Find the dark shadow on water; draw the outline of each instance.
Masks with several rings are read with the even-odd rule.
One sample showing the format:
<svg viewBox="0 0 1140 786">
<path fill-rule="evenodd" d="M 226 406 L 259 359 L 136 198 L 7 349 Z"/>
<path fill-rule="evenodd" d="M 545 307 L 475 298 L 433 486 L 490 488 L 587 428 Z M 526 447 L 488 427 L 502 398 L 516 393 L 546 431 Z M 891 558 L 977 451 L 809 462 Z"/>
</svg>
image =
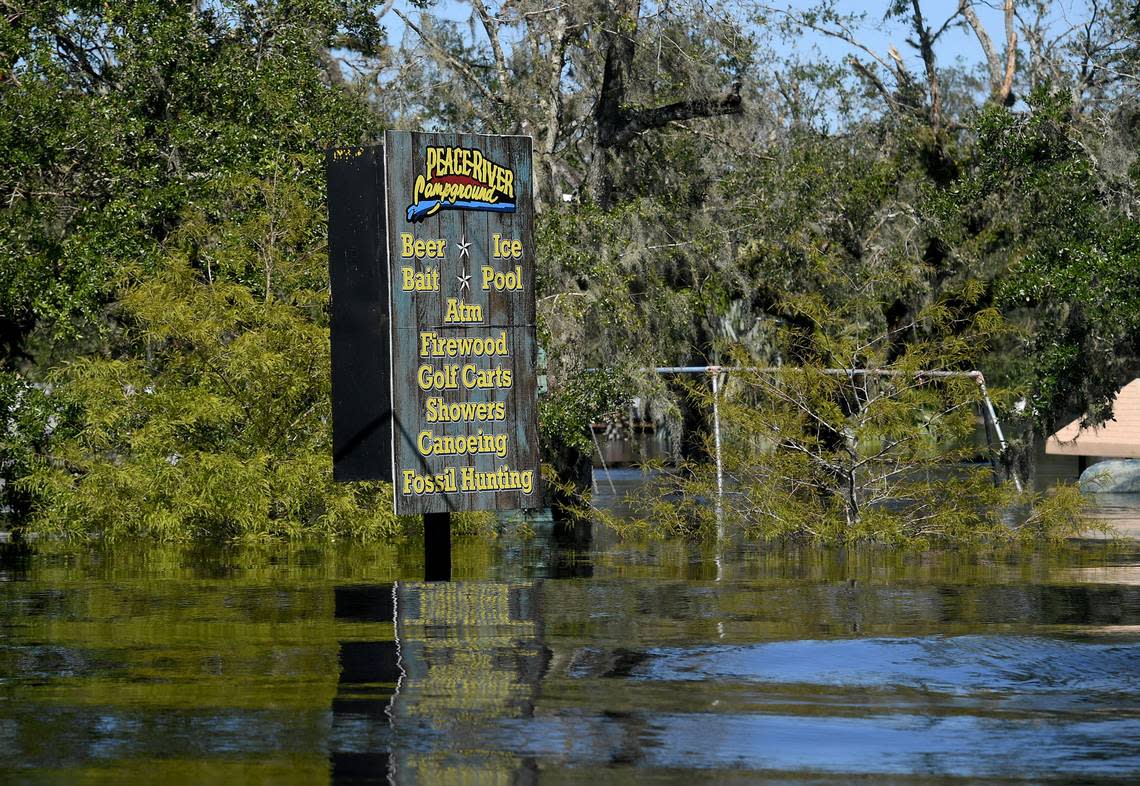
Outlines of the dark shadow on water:
<svg viewBox="0 0 1140 786">
<path fill-rule="evenodd" d="M 32 556 L 35 552 L 32 546 L 22 541 L 0 543 L 0 581 L 17 581 L 26 579 Z"/>
</svg>

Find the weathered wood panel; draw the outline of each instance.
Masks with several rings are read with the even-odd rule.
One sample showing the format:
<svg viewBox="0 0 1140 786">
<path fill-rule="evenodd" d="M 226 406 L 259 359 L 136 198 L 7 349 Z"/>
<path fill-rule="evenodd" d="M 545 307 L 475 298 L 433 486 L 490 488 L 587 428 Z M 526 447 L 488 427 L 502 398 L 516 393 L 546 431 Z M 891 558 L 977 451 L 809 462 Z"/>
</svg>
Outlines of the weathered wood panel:
<svg viewBox="0 0 1140 786">
<path fill-rule="evenodd" d="M 392 394 L 394 417 L 393 468 L 396 512 L 402 514 L 529 508 L 541 505 L 536 410 L 536 360 L 531 152 L 530 138 L 387 132 L 386 180 L 392 332 Z M 458 419 L 433 420 L 441 405 L 469 405 Z M 491 351 L 477 351 L 491 341 Z"/>
<path fill-rule="evenodd" d="M 331 293 L 330 320 L 334 478 L 339 481 L 372 480 L 392 480 L 391 446 L 392 442 L 387 244 L 383 173 L 383 146 L 328 149 L 327 154 L 329 264 Z"/>
</svg>

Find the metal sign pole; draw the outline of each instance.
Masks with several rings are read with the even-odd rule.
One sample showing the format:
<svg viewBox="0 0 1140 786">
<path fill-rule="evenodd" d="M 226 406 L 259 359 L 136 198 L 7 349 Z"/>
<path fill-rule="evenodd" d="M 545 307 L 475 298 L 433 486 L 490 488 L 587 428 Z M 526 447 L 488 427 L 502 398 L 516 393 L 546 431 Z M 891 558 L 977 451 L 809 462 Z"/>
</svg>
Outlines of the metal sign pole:
<svg viewBox="0 0 1140 786">
<path fill-rule="evenodd" d="M 723 508 L 723 469 L 719 409 L 719 376 L 722 369 L 718 366 L 713 366 L 708 369 L 712 381 L 714 436 L 717 486 L 716 516 L 717 520 L 717 536 L 718 542 L 723 541 L 724 535 Z"/>
<path fill-rule="evenodd" d="M 424 527 L 424 581 L 451 581 L 451 536 L 450 527 L 451 513 L 423 513 Z"/>
</svg>

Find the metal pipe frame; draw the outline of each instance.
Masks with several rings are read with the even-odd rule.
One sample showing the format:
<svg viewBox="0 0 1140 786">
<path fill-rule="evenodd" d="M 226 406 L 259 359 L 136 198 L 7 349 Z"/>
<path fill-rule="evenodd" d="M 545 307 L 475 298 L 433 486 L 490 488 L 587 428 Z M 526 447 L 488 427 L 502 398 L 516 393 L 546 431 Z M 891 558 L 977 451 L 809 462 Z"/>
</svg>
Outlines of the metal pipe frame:
<svg viewBox="0 0 1140 786">
<path fill-rule="evenodd" d="M 686 366 L 642 367 L 640 371 L 650 371 L 660 374 L 709 374 L 712 384 L 715 455 L 717 482 L 718 540 L 723 538 L 722 500 L 723 496 L 723 469 L 719 413 L 720 375 L 735 372 L 777 373 L 796 368 L 783 366 L 773 367 L 728 366 L 709 365 L 705 366 Z M 891 369 L 848 369 L 828 368 L 821 371 L 827 375 L 852 377 L 862 375 L 892 377 L 907 376 L 937 378 L 969 378 L 974 380 L 982 394 L 986 413 L 997 437 L 1002 453 L 1008 451 L 1008 445 L 986 386 L 984 375 L 978 370 L 965 371 L 925 370 L 912 373 Z M 1023 488 L 1017 473 L 1010 469 L 1010 475 L 1018 492 L 1022 492 Z"/>
</svg>

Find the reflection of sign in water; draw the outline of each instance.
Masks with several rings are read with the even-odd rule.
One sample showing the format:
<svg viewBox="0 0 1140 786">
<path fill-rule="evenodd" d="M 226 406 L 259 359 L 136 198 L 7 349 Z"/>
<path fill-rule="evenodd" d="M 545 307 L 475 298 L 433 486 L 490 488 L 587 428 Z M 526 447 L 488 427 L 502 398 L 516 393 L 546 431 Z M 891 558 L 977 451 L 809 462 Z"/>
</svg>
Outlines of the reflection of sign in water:
<svg viewBox="0 0 1140 786">
<path fill-rule="evenodd" d="M 390 739 L 390 706 L 402 679 L 397 640 L 392 636 L 396 594 L 393 584 L 380 585 L 353 585 L 336 587 L 334 591 L 334 616 L 338 623 L 347 624 L 357 636 L 338 642 L 338 689 L 332 703 L 332 725 L 329 748 L 331 784 L 350 784 L 383 782 L 393 775 Z"/>
<path fill-rule="evenodd" d="M 531 712 L 534 695 L 546 665 L 547 655 L 540 643 L 538 619 L 532 604 L 533 586 L 490 583 L 426 583 L 422 584 L 401 584 L 399 617 L 397 627 L 406 679 L 405 687 L 395 704 L 397 718 L 411 714 L 432 717 L 443 723 L 453 723 L 458 717 L 486 715 L 510 717 Z"/>
<path fill-rule="evenodd" d="M 333 784 L 381 780 L 402 784 L 513 784 L 530 782 L 536 773 L 524 760 L 500 750 L 462 750 L 462 743 L 494 731 L 499 721 L 530 715 L 551 656 L 543 643 L 538 585 L 476 582 L 462 583 L 401 583 L 394 585 L 343 587 L 336 590 L 336 618 L 352 624 L 353 635 L 369 638 L 366 623 L 377 623 L 375 633 L 392 635 L 392 639 L 340 641 L 340 677 L 333 705 L 333 726 L 330 755 Z"/>
</svg>

